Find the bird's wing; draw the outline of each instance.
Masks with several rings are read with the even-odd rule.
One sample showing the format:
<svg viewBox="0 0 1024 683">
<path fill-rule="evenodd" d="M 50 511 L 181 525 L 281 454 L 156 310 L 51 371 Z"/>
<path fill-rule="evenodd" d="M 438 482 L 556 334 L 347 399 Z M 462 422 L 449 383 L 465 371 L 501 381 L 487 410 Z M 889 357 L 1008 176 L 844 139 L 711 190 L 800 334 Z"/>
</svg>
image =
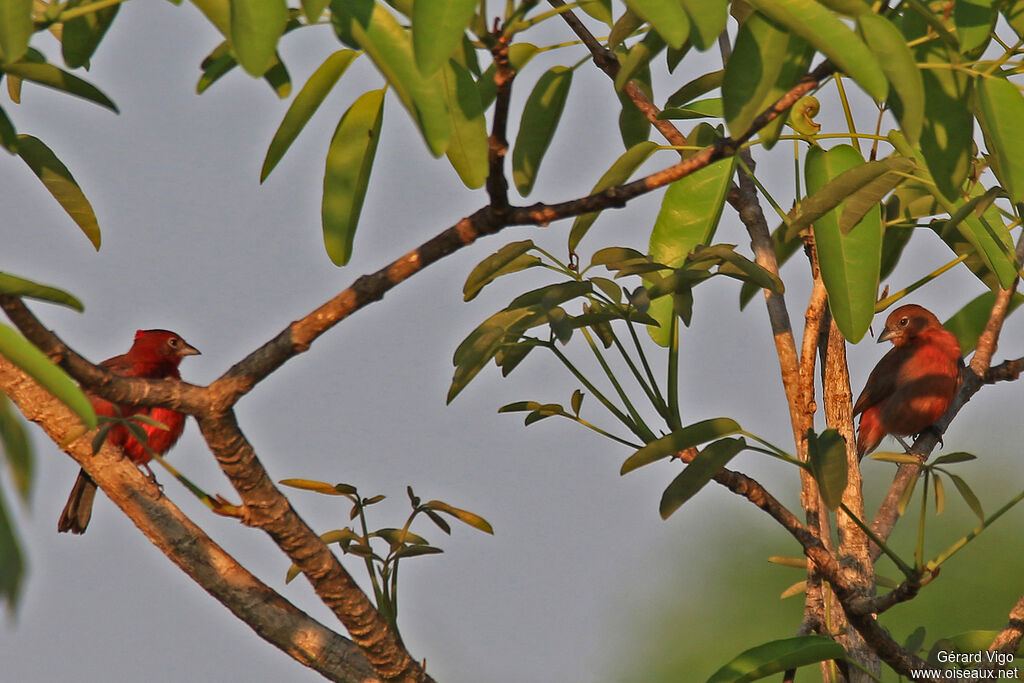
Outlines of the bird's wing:
<svg viewBox="0 0 1024 683">
<path fill-rule="evenodd" d="M 100 365 L 108 369 L 113 373 L 124 376 L 133 376 L 133 362 L 126 353 L 103 361 Z"/>
<path fill-rule="evenodd" d="M 883 401 L 894 392 L 897 377 L 905 355 L 899 348 L 893 348 L 882 358 L 870 374 L 863 390 L 855 403 L 853 410 L 853 416 L 860 414 L 871 406 Z"/>
</svg>

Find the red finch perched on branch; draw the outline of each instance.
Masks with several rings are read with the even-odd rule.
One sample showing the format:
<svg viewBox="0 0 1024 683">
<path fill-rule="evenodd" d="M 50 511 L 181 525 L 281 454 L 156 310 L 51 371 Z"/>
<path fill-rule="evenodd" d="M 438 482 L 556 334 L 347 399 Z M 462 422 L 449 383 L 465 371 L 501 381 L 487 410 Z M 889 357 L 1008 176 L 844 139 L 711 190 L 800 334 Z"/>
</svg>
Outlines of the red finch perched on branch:
<svg viewBox="0 0 1024 683">
<path fill-rule="evenodd" d="M 861 414 L 857 439 L 858 456 L 862 457 L 875 449 L 886 434 L 908 436 L 920 433 L 937 421 L 948 409 L 960 385 L 961 349 L 955 336 L 943 327 L 935 315 L 921 306 L 910 304 L 895 309 L 887 318 L 885 327 L 877 342 L 892 341 L 893 347 L 879 362 L 870 374 L 866 384 L 853 409 L 853 416 Z"/>
<path fill-rule="evenodd" d="M 188 344 L 178 335 L 169 330 L 137 330 L 132 348 L 126 353 L 104 361 L 100 364 L 118 375 L 151 379 L 168 378 L 180 379 L 178 365 L 185 356 L 200 354 L 198 350 Z M 167 430 L 145 423 L 140 425 L 146 434 L 148 447 L 161 456 L 176 443 L 184 430 L 185 414 L 164 408 L 116 405 L 102 398 L 90 396 L 91 403 L 98 416 L 121 417 L 144 414 L 166 425 Z M 92 506 L 97 486 L 83 468 L 79 473 L 73 489 L 58 523 L 58 532 L 84 533 L 91 516 Z M 115 424 L 109 430 L 107 441 L 121 447 L 134 464 L 144 467 L 152 457 L 145 447 L 121 424 Z"/>
</svg>

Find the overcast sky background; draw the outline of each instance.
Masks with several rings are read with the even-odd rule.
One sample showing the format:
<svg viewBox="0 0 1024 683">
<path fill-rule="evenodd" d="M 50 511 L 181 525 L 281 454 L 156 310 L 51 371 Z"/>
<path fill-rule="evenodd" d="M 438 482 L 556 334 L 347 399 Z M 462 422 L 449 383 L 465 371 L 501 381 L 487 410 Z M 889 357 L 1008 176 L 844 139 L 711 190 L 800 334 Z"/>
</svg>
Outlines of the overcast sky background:
<svg viewBox="0 0 1024 683">
<path fill-rule="evenodd" d="M 446 553 L 403 562 L 400 618 L 406 642 L 439 681 L 475 682 L 626 680 L 667 641 L 682 649 L 737 634 L 730 597 L 734 583 L 764 582 L 763 608 L 792 616 L 787 629 L 743 636 L 732 652 L 796 631 L 800 599 L 780 603 L 775 596 L 799 576 L 764 564 L 766 554 L 798 554 L 798 547 L 753 507 L 710 487 L 666 523 L 656 513 L 661 492 L 678 469 L 666 462 L 620 478 L 617 470 L 629 451 L 555 418 L 524 429 L 521 416 L 497 415 L 498 406 L 524 398 L 567 403 L 575 385 L 553 361 L 537 351 L 506 381 L 490 365 L 451 406 L 444 406 L 454 348 L 472 328 L 518 293 L 548 281 L 536 271 L 493 285 L 469 305 L 461 303 L 461 285 L 473 265 L 508 241 L 530 237 L 563 256 L 569 220 L 548 227 L 508 229 L 444 260 L 347 320 L 264 382 L 238 405 L 239 422 L 273 478 L 299 477 L 356 484 L 364 495 L 388 494 L 369 520 L 376 526 L 401 526 L 408 509 L 404 486 L 482 515 L 495 526 L 494 538 L 458 525 L 449 539 L 431 526 L 413 527 Z M 201 97 L 194 94 L 199 62 L 221 39 L 193 6 L 127 2 L 85 76 L 119 104 L 121 115 L 26 83 L 21 106 L 4 104 L 19 131 L 41 137 L 69 167 L 92 202 L 104 233 L 99 254 L 16 158 L 0 159 L 0 195 L 6 219 L 0 269 L 68 289 L 86 302 L 85 315 L 38 303 L 32 308 L 66 341 L 95 362 L 126 351 L 137 328 L 170 327 L 204 353 L 181 366 L 185 379 L 202 384 L 353 281 L 411 249 L 484 204 L 484 193 L 466 191 L 445 160 L 433 160 L 397 102 L 389 96 L 382 138 L 351 265 L 338 270 L 323 252 L 319 215 L 324 154 L 338 118 L 355 96 L 381 82 L 366 59 L 353 66 L 264 186 L 258 186 L 259 164 L 287 105 L 238 69 Z M 38 467 L 32 508 L 13 505 L 28 556 L 29 574 L 18 616 L 3 624 L 0 649 L 4 681 L 41 681 L 322 680 L 263 642 L 165 560 L 106 499 L 99 498 L 86 536 L 58 535 L 54 527 L 78 468 L 33 428 Z M 736 305 L 737 283 L 712 281 L 698 290 L 693 327 L 682 336 L 684 421 L 726 415 L 785 448 L 792 443 L 768 322 L 759 296 L 742 314 Z M 616 125 L 617 101 L 605 77 L 586 66 L 578 71 L 559 135 L 548 153 L 534 195 L 517 203 L 564 200 L 584 195 L 621 151 Z M 288 562 L 263 534 L 211 514 L 159 469 L 168 495 L 250 570 L 323 623 L 341 628 L 302 579 L 283 585 Z M 982 500 L 999 502 L 1013 494 L 1024 471 L 1010 437 L 1004 446 L 986 440 L 1002 420 L 1019 420 L 1019 386 L 988 388 L 969 405 L 946 438 L 946 450 L 986 450 L 1002 481 Z M 582 246 L 584 264 L 594 249 L 613 243 L 644 248 L 662 193 L 655 193 L 601 218 Z M 291 33 L 280 46 L 296 90 L 338 43 L 327 27 Z M 236 498 L 190 422 L 171 459 L 204 488 Z M 982 290 L 963 267 L 913 298 L 945 319 Z M 339 500 L 296 491 L 290 498 L 302 516 L 319 532 L 346 526 L 348 506 Z M 795 507 L 795 470 L 747 453 L 736 461 Z M 945 247 L 929 231 L 913 240 L 921 259 L 892 277 L 895 290 L 950 259 Z M 781 144 L 775 164 L 762 163 L 761 174 L 782 197 L 792 197 L 791 160 Z M 807 293 L 800 258 L 787 268 L 791 321 L 799 329 Z M 868 338 L 850 351 L 855 392 L 884 350 Z M 739 222 L 728 207 L 716 240 L 748 246 Z M 998 358 L 1021 356 L 1021 321 L 1010 320 Z M 516 113 L 547 62 L 538 59 L 524 73 L 513 103 Z M 525 39 L 570 40 L 563 25 Z M 589 396 L 583 414 L 607 426 L 610 422 Z M 365 586 L 361 563 L 345 557 L 346 566 Z M 584 54 L 578 51 L 554 58 L 571 64 Z M 46 56 L 59 64 L 59 52 L 51 43 Z M 674 76 L 682 84 L 703 67 Z M 707 675 L 724 661 L 706 661 Z M 671 164 L 669 153 L 649 168 Z"/>
</svg>

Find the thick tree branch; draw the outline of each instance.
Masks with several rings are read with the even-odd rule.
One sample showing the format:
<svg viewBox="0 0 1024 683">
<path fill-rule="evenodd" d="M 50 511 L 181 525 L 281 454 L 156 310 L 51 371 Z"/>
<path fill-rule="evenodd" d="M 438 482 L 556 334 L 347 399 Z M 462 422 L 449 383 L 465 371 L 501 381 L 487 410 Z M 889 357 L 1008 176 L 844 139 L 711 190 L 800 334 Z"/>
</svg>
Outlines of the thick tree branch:
<svg viewBox="0 0 1024 683">
<path fill-rule="evenodd" d="M 305 614 L 246 570 L 190 520 L 115 448 L 109 445 L 93 456 L 89 438 L 79 438 L 64 446 L 64 450 L 85 468 L 115 504 L 127 514 L 151 542 L 198 584 L 231 611 L 261 637 L 301 663 L 317 671 L 330 680 L 341 682 L 367 682 L 379 680 L 355 643 L 337 634 Z M 0 356 L 0 391 L 10 397 L 27 419 L 40 425 L 51 439 L 62 444 L 81 427 L 77 418 L 63 405 L 5 359 Z"/>
</svg>

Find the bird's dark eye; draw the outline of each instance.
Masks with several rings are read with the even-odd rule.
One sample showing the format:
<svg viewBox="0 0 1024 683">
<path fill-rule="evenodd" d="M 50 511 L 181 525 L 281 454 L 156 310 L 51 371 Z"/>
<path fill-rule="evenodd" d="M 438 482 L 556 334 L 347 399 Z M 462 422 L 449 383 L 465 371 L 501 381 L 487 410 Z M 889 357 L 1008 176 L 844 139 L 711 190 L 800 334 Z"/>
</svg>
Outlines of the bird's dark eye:
<svg viewBox="0 0 1024 683">
<path fill-rule="evenodd" d="M 180 341 L 176 338 L 170 338 L 167 343 L 170 347 L 174 348 L 178 347 Z"/>
<path fill-rule="evenodd" d="M 909 323 L 909 317 L 905 317 L 899 320 L 899 326 L 904 327 L 908 325 Z"/>
</svg>

